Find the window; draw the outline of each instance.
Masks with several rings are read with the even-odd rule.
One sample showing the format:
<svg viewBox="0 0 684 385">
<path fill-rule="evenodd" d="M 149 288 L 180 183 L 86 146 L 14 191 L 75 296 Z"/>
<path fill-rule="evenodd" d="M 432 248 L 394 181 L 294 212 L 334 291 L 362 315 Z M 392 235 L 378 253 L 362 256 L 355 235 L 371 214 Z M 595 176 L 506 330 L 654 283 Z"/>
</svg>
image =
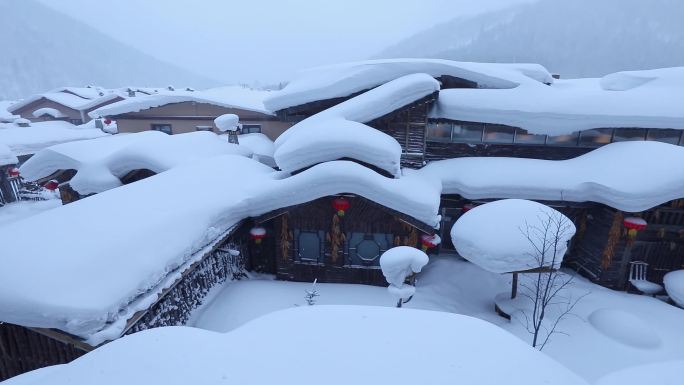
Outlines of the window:
<svg viewBox="0 0 684 385">
<path fill-rule="evenodd" d="M 462 143 L 478 143 L 482 141 L 482 133 L 484 125 L 477 123 L 462 123 L 458 124 L 453 124 L 453 132 L 452 141 Z"/>
<path fill-rule="evenodd" d="M 213 131 L 213 127 L 211 126 L 197 126 L 195 127 L 196 131 Z"/>
<path fill-rule="evenodd" d="M 681 130 L 665 129 L 648 129 L 647 140 L 659 141 L 661 142 L 673 144 L 679 144 L 680 138 L 682 132 Z"/>
<path fill-rule="evenodd" d="M 429 123 L 427 129 L 427 139 L 431 141 L 447 142 L 451 140 L 452 124 L 448 123 Z"/>
<path fill-rule="evenodd" d="M 580 132 L 580 146 L 587 147 L 596 147 L 610 143 L 612 139 L 613 132 L 613 128 L 602 128 L 600 129 L 596 129 L 588 130 Z"/>
<path fill-rule="evenodd" d="M 533 134 L 529 134 L 526 130 L 520 129 L 516 129 L 515 139 L 515 143 L 526 144 L 545 144 L 546 140 L 546 135 Z"/>
<path fill-rule="evenodd" d="M 617 128 L 615 130 L 614 137 L 613 141 L 617 142 L 622 141 L 626 141 L 645 140 L 646 134 L 646 130 L 639 128 Z"/>
<path fill-rule="evenodd" d="M 513 127 L 498 125 L 486 125 L 484 137 L 484 141 L 488 143 L 513 143 L 515 129 Z"/>
<path fill-rule="evenodd" d="M 171 124 L 151 124 L 151 130 L 154 130 L 162 132 L 171 135 L 172 133 L 172 128 Z"/>
<path fill-rule="evenodd" d="M 83 121 L 80 119 L 70 119 L 72 118 L 68 119 L 68 122 L 74 125 L 79 125 L 83 124 Z"/>
<path fill-rule="evenodd" d="M 392 235 L 380 233 L 365 233 L 353 232 L 346 234 L 347 240 L 349 263 L 353 266 L 363 266 L 370 267 L 379 266 L 380 255 L 392 246 Z"/>
<path fill-rule="evenodd" d="M 572 134 L 566 135 L 552 136 L 548 136 L 547 140 L 547 144 L 553 145 L 564 146 L 577 146 L 579 133 L 576 132 Z"/>
<path fill-rule="evenodd" d="M 323 231 L 313 231 L 295 230 L 294 233 L 295 249 L 294 247 L 295 255 L 295 261 L 303 263 L 318 263 L 323 264 L 324 262 L 323 241 L 324 237 Z"/>
<path fill-rule="evenodd" d="M 243 124 L 242 127 L 241 132 L 242 134 L 255 133 L 261 133 L 261 125 L 259 124 Z"/>
</svg>

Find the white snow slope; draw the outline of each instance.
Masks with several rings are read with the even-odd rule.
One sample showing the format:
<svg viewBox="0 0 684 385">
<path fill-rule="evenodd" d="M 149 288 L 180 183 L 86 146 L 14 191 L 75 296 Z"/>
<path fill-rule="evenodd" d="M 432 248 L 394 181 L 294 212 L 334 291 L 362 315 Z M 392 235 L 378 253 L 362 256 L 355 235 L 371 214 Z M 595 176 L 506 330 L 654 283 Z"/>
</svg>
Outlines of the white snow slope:
<svg viewBox="0 0 684 385">
<path fill-rule="evenodd" d="M 374 89 L 306 119 L 287 130 L 276 139 L 275 161 L 283 171 L 295 171 L 314 164 L 346 157 L 362 161 L 378 167 L 396 176 L 400 171 L 401 146 L 394 138 L 382 132 L 363 124 L 394 111 L 408 104 L 439 90 L 439 83 L 429 75 L 420 73 L 405 76 L 382 85 Z"/>
<path fill-rule="evenodd" d="M 457 383 L 487 385 L 515 384 L 587 385 L 585 381 L 564 367 L 503 330 L 487 322 L 470 317 L 445 313 L 392 308 L 350 306 L 314 306 L 297 308 L 273 313 L 255 320 L 234 331 L 224 334 L 186 327 L 156 328 L 131 335 L 106 345 L 69 364 L 29 373 L 10 381 L 8 385 L 43 384 L 48 377 L 51 385 L 161 383 L 169 385 L 179 384 L 274 384 L 295 379 L 297 384 L 320 384 L 323 377 L 326 384 L 366 384 L 370 380 L 394 384 L 453 384 Z M 351 358 L 360 364 L 340 370 L 340 362 L 337 358 Z M 368 341 L 373 341 L 373 349 L 368 348 Z M 283 325 L 287 325 L 287 332 L 283 333 Z"/>
<path fill-rule="evenodd" d="M 684 147 L 652 141 L 615 142 L 599 148 L 579 157 L 567 160 L 555 161 L 517 158 L 483 157 L 459 158 L 433 162 L 416 173 L 436 178 L 442 182 L 444 194 L 459 194 L 469 199 L 510 198 L 580 202 L 589 201 L 601 203 L 628 212 L 638 212 L 684 196 L 684 172 L 677 167 L 662 167 L 663 164 L 682 164 L 684 160 Z"/>
<path fill-rule="evenodd" d="M 621 72 L 611 74 L 599 79 L 556 80 L 551 86 L 529 82 L 512 89 L 450 89 L 441 91 L 438 101 L 430 115 L 433 118 L 443 118 L 455 120 L 503 124 L 526 129 L 529 133 L 555 135 L 561 135 L 594 128 L 628 127 L 684 129 L 684 111 L 681 107 L 681 102 L 684 98 L 684 66 L 644 71 Z"/>
<path fill-rule="evenodd" d="M 417 175 L 395 179 L 387 178 L 358 164 L 346 161 L 330 162 L 316 166 L 289 178 L 251 159 L 233 155 L 224 155 L 186 164 L 143 180 L 93 196 L 17 222 L 0 233 L 0 244 L 4 244 L 0 262 L 0 320 L 28 326 L 53 327 L 87 338 L 93 344 L 118 337 L 127 319 L 134 311 L 146 308 L 162 289 L 172 283 L 168 278 L 171 271 L 201 256 L 204 249 L 242 219 L 342 192 L 356 194 L 408 215 L 431 226 L 438 226 L 439 186 Z M 213 187 L 192 189 L 192 199 L 188 198 L 188 175 L 195 186 L 209 185 Z M 69 222 L 69 232 L 55 232 L 55 227 Z M 45 258 L 45 245 L 49 245 L 52 258 Z"/>
<path fill-rule="evenodd" d="M 0 123 L 0 142 L 8 146 L 17 156 L 33 154 L 47 147 L 62 143 L 108 136 L 109 135 L 98 129 L 75 126 L 67 122 L 61 121 L 48 121 L 44 122 L 32 123 L 29 127 L 19 127 L 14 124 L 9 123 L 5 124 Z"/>
</svg>

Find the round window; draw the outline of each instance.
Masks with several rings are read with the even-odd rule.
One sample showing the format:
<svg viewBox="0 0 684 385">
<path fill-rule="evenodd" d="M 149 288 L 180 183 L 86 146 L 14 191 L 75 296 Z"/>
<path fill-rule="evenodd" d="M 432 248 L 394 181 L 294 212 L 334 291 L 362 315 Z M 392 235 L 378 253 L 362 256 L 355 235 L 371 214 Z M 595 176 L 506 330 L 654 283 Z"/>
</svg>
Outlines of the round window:
<svg viewBox="0 0 684 385">
<path fill-rule="evenodd" d="M 358 243 L 356 253 L 359 258 L 365 263 L 369 264 L 374 262 L 380 256 L 380 252 L 381 248 L 374 240 L 364 240 Z"/>
</svg>

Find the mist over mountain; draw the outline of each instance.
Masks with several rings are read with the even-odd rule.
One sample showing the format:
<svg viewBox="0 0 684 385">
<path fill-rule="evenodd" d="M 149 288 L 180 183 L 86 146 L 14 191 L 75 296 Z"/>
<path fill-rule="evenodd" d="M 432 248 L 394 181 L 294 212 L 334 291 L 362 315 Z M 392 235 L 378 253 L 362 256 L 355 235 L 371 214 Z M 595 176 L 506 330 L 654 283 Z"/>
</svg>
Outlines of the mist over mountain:
<svg viewBox="0 0 684 385">
<path fill-rule="evenodd" d="M 154 58 L 109 37 L 83 23 L 31 0 L 0 0 L 0 100 L 21 98 L 61 86 L 80 86 L 91 84 L 107 87 L 134 86 L 164 86 L 169 84 L 199 88 L 214 86 L 220 83 Z M 135 25 L 121 25 L 121 28 L 135 28 Z M 103 13 L 102 23 L 108 21 Z"/>
<path fill-rule="evenodd" d="M 468 18 L 457 18 L 426 30 L 407 39 L 380 53 L 376 57 L 433 57 L 465 61 L 504 62 L 536 62 L 565 77 L 592 77 L 618 71 L 677 66 L 684 66 L 684 23 L 680 20 L 684 14 L 684 0 L 541 0 L 534 3 L 515 6 L 506 10 L 486 13 Z"/>
</svg>

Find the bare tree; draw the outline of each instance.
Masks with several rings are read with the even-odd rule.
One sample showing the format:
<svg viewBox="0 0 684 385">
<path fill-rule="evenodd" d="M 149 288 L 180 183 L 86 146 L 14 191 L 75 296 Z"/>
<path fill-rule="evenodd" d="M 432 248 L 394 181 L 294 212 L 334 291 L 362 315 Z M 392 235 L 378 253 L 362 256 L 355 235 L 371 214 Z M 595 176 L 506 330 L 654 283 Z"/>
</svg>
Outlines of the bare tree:
<svg viewBox="0 0 684 385">
<path fill-rule="evenodd" d="M 528 299 L 532 305 L 531 311 L 527 310 L 521 312 L 524 318 L 524 323 L 528 332 L 533 335 L 532 346 L 542 351 L 554 333 L 566 334 L 558 329 L 559 323 L 570 314 L 578 302 L 589 293 L 573 299 L 570 291 L 566 290 L 573 280 L 573 276 L 562 273 L 557 270 L 567 248 L 567 243 L 573 232 L 572 225 L 567 217 L 557 211 L 544 211 L 539 216 L 538 226 L 527 223 L 520 230 L 532 246 L 531 251 L 527 254 L 535 264 L 526 273 L 520 285 L 520 295 Z"/>
</svg>

